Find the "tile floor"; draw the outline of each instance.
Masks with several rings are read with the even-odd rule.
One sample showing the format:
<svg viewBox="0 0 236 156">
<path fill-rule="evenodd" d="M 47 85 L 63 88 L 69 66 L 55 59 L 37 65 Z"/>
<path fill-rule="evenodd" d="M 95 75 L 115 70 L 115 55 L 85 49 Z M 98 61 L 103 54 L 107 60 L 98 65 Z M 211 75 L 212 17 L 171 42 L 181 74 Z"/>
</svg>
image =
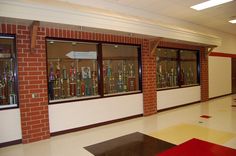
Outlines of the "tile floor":
<svg viewBox="0 0 236 156">
<path fill-rule="evenodd" d="M 85 149 L 89 151 L 96 156 L 154 156 L 163 152 L 176 146 L 176 145 L 167 142 L 147 135 L 139 132 L 135 132 L 124 136 L 113 139 L 103 142 L 89 146 L 85 147 Z"/>
<path fill-rule="evenodd" d="M 232 105 L 236 105 L 236 95 L 231 95 L 211 100 L 207 102 L 192 105 L 166 111 L 160 112 L 158 114 L 146 117 L 142 117 L 126 121 L 103 126 L 73 133 L 58 136 L 38 142 L 25 145 L 21 144 L 3 148 L 0 148 L 0 156 L 90 156 L 93 155 L 83 148 L 83 147 L 91 145 L 115 138 L 135 132 L 140 132 L 145 134 L 163 139 L 166 141 L 176 143 L 174 144 L 179 144 L 186 140 L 194 137 L 236 149 L 236 107 L 232 107 Z M 200 115 L 207 115 L 212 117 L 210 118 L 201 118 Z M 167 136 L 165 133 L 166 130 L 173 134 Z M 196 128 L 200 131 L 192 130 Z M 219 137 L 214 138 L 215 134 Z M 186 136 L 182 134 L 188 134 Z"/>
</svg>

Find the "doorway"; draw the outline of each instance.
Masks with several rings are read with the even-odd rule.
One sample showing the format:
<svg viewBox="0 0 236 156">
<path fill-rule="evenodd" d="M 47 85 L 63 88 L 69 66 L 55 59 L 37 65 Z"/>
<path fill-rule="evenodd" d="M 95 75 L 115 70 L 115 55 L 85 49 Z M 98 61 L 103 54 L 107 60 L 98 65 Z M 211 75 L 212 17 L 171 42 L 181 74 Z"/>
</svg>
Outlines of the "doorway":
<svg viewBox="0 0 236 156">
<path fill-rule="evenodd" d="M 232 58 L 232 93 L 235 94 L 236 94 L 236 58 Z"/>
</svg>

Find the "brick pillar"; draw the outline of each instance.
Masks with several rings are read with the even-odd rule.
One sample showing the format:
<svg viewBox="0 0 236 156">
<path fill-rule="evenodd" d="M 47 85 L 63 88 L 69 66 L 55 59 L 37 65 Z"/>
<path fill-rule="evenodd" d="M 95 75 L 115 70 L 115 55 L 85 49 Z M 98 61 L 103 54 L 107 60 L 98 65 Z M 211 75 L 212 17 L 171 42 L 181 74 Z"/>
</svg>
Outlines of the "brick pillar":
<svg viewBox="0 0 236 156">
<path fill-rule="evenodd" d="M 30 34 L 28 26 L 24 26 L 18 25 L 17 28 L 17 46 L 18 68 L 19 92 L 19 104 L 21 117 L 22 137 L 22 142 L 27 143 L 45 139 L 50 137 L 49 127 L 48 106 L 47 88 L 46 65 L 45 39 L 45 30 L 41 28 L 38 29 L 37 37 L 36 50 L 35 52 L 31 53 L 29 48 L 30 48 Z M 33 99 L 33 95 L 35 96 Z"/>
<path fill-rule="evenodd" d="M 208 87 L 209 89 L 208 84 L 208 55 L 206 54 L 206 50 L 205 48 L 201 48 L 200 53 L 200 64 L 201 70 L 200 68 L 201 74 L 200 72 L 201 77 L 200 75 L 201 91 L 201 101 L 203 102 L 208 100 L 209 96 Z"/>
<path fill-rule="evenodd" d="M 153 54 L 152 56 L 151 53 L 149 49 L 149 41 L 147 40 L 143 40 L 142 47 L 142 80 L 143 86 L 142 84 L 143 94 L 144 116 L 155 114 L 157 111 L 157 102 L 156 97 L 157 99 L 156 92 L 156 58 Z"/>
</svg>

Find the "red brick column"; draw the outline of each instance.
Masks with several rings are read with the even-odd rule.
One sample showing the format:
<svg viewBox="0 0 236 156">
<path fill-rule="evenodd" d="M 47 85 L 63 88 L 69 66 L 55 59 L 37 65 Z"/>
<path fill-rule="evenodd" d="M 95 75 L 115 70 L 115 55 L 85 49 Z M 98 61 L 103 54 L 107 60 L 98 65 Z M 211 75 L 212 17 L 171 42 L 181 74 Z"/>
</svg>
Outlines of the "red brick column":
<svg viewBox="0 0 236 156">
<path fill-rule="evenodd" d="M 208 100 L 209 99 L 208 82 L 208 55 L 206 54 L 206 50 L 205 48 L 201 48 L 200 51 L 200 60 L 201 72 L 200 76 L 201 75 L 200 79 L 201 87 L 201 101 L 203 102 Z"/>
<path fill-rule="evenodd" d="M 45 29 L 39 28 L 37 35 L 36 48 L 35 52 L 31 53 L 29 48 L 30 44 L 29 27 L 23 26 L 17 26 L 17 41 L 18 63 L 18 69 L 19 89 L 20 109 L 21 115 L 22 137 L 22 142 L 27 143 L 45 139 L 50 137 L 49 127 L 48 106 L 47 86 L 46 67 L 45 37 Z M 33 93 L 35 97 L 33 99 Z"/>
<path fill-rule="evenodd" d="M 47 88 L 46 65 L 45 39 L 45 29 L 39 29 L 37 36 L 36 51 L 32 53 L 30 51 L 30 35 L 28 26 L 17 25 L 7 24 L 1 24 L 1 32 L 9 34 L 16 34 L 17 62 L 18 60 L 18 86 L 19 104 L 21 117 L 22 139 L 22 143 L 27 143 L 45 139 L 50 137 L 49 127 L 48 108 Z M 33 99 L 33 93 L 36 96 Z"/>
<path fill-rule="evenodd" d="M 151 55 L 151 53 L 149 49 L 149 41 L 147 40 L 143 40 L 142 49 L 142 80 L 143 98 L 144 116 L 155 114 L 157 111 L 157 105 L 156 86 L 156 59 L 155 55 Z"/>
</svg>

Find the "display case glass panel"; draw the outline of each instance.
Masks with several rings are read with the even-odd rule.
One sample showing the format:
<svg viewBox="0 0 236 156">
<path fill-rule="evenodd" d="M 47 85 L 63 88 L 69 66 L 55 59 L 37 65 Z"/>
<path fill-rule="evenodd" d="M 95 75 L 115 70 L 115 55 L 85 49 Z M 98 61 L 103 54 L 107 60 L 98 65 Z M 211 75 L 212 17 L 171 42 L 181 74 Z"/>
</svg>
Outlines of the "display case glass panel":
<svg viewBox="0 0 236 156">
<path fill-rule="evenodd" d="M 47 40 L 47 47 L 48 69 L 48 84 L 49 92 L 48 90 L 49 98 L 49 102 L 58 102 L 72 100 L 95 97 L 99 96 L 98 89 L 98 77 L 97 54 L 97 44 L 95 43 L 81 42 L 69 41 L 51 40 Z"/>
<path fill-rule="evenodd" d="M 194 85 L 198 84 L 197 79 L 197 53 L 198 52 L 194 51 L 181 50 L 180 53 L 180 69 L 181 67 L 180 82 L 181 86 L 185 86 Z"/>
<path fill-rule="evenodd" d="M 167 48 L 157 48 L 156 53 L 157 51 L 156 61 L 157 59 L 157 73 L 156 71 L 157 88 L 158 90 L 163 89 L 169 89 L 183 87 L 191 86 L 195 85 L 199 85 L 199 70 L 198 51 L 190 50 L 175 49 Z"/>
<path fill-rule="evenodd" d="M 119 93 L 134 92 L 138 92 L 140 91 L 139 80 L 139 59 L 138 46 L 126 45 L 107 44 L 103 44 L 102 46 L 103 66 L 103 89 L 104 95 L 110 95 Z"/>
<path fill-rule="evenodd" d="M 15 46 L 15 37 L 13 36 L 8 36 L 0 35 L 0 109 L 5 108 L 17 107 L 18 103 L 17 83 L 17 64 Z"/>
<path fill-rule="evenodd" d="M 157 53 L 157 73 L 156 71 L 157 87 L 158 89 L 163 88 L 161 89 L 168 88 L 173 88 L 178 87 L 178 76 L 177 72 L 178 68 L 178 51 L 174 49 L 172 49 L 158 48 Z"/>
</svg>

